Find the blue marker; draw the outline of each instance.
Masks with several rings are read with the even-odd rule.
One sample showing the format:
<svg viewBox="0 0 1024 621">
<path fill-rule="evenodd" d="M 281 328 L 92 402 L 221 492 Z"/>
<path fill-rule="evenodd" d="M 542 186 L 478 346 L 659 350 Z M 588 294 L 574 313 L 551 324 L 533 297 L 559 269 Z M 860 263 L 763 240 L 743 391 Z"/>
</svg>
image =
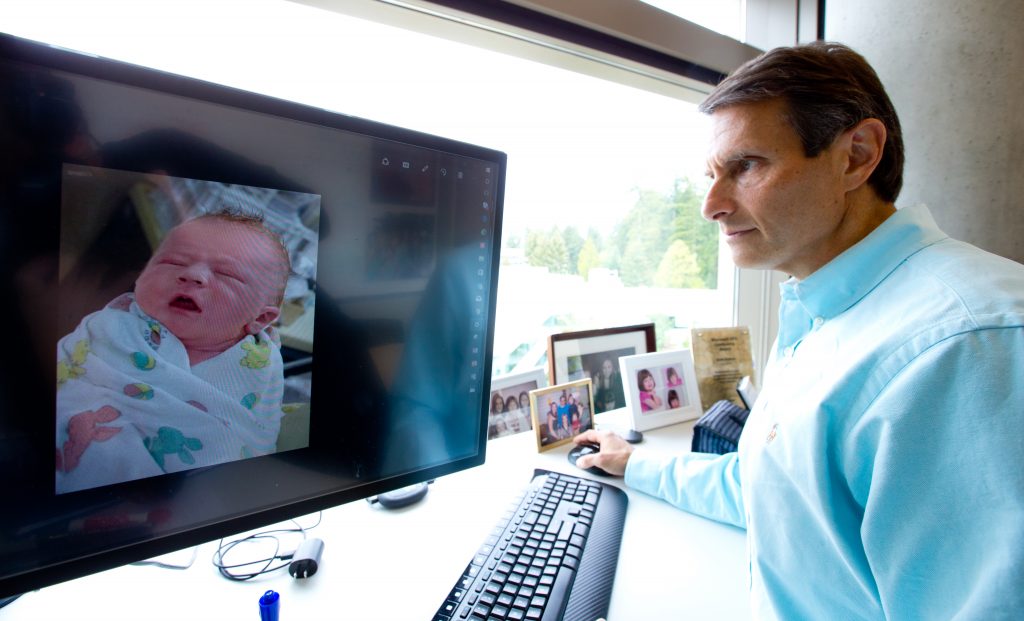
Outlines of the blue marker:
<svg viewBox="0 0 1024 621">
<path fill-rule="evenodd" d="M 278 621 L 279 617 L 280 597 L 278 593 L 272 590 L 267 590 L 261 597 L 259 601 L 260 611 L 260 621 Z"/>
</svg>

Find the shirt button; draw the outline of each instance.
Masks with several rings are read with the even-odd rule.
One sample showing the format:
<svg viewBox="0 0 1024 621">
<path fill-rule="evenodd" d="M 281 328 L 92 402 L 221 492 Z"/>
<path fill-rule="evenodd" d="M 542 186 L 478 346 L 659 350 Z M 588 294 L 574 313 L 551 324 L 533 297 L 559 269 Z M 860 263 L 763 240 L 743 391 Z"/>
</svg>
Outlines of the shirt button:
<svg viewBox="0 0 1024 621">
<path fill-rule="evenodd" d="M 823 326 L 824 320 L 821 316 L 814 318 L 813 323 L 813 324 L 815 328 L 820 328 L 822 324 Z"/>
</svg>

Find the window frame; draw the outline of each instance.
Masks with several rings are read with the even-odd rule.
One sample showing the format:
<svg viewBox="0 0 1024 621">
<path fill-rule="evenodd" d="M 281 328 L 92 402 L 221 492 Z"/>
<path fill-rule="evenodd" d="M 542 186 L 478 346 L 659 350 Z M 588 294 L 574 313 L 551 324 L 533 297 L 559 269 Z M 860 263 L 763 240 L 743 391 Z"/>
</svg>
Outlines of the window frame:
<svg viewBox="0 0 1024 621">
<path fill-rule="evenodd" d="M 300 3 L 518 55 L 698 103 L 710 92 L 714 83 L 762 50 L 712 31 L 637 0 L 293 0 Z M 772 272 L 734 269 L 732 276 L 733 304 L 729 324 L 749 326 L 755 371 L 759 376 L 766 364 L 778 325 L 779 284 L 785 277 Z M 747 39 L 754 38 L 763 44 L 794 44 L 800 22 L 807 24 L 808 8 L 797 0 L 747 0 L 748 23 Z M 762 16 L 750 21 L 750 15 Z"/>
</svg>

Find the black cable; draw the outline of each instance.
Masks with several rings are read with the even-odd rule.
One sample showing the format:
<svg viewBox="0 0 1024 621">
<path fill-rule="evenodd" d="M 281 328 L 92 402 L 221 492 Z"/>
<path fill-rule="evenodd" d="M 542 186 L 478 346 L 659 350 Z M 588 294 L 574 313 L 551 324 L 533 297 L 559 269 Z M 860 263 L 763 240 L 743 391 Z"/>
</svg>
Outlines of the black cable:
<svg viewBox="0 0 1024 621">
<path fill-rule="evenodd" d="M 220 539 L 219 545 L 213 556 L 212 562 L 222 576 L 232 581 L 244 581 L 287 567 L 294 554 L 294 550 L 281 554 L 281 541 L 275 534 L 300 533 L 305 541 L 307 531 L 317 527 L 321 522 L 323 512 L 319 512 L 316 523 L 307 527 L 300 526 L 296 520 L 290 520 L 297 526 L 294 528 L 260 531 L 233 541 L 225 543 L 224 538 Z M 249 561 L 230 564 L 226 562 L 226 555 L 241 544 L 265 539 L 272 540 L 274 544 L 274 553 L 270 556 Z M 232 571 L 254 566 L 254 569 L 246 571 Z M 286 562 L 273 565 L 278 559 Z"/>
</svg>

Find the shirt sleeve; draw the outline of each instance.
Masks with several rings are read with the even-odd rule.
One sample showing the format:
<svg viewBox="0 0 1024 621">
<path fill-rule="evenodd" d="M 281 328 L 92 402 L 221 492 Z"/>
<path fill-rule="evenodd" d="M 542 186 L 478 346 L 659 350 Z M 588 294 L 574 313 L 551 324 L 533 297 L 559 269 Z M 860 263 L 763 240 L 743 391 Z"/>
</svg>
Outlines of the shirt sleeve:
<svg viewBox="0 0 1024 621">
<path fill-rule="evenodd" d="M 625 473 L 625 482 L 629 487 L 664 500 L 678 508 L 713 520 L 745 528 L 746 520 L 741 491 L 738 455 L 734 452 L 721 455 L 702 453 L 688 453 L 672 456 L 659 456 L 639 448 L 630 456 Z"/>
<path fill-rule="evenodd" d="M 860 534 L 875 586 L 887 619 L 1007 619 L 1024 609 L 1024 457 L 1024 328 L 980 330 L 946 339 L 910 362 L 885 388 L 847 438 L 846 468 L 852 491 L 865 508 Z"/>
</svg>

